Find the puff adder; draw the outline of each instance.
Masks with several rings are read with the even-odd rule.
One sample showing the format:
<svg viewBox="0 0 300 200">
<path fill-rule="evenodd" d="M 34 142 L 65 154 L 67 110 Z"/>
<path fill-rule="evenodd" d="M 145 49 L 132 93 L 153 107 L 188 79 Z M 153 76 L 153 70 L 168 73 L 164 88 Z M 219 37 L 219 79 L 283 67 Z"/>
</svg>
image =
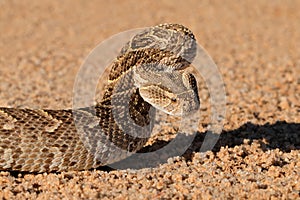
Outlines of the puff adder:
<svg viewBox="0 0 300 200">
<path fill-rule="evenodd" d="M 163 24 L 148 28 L 132 37 L 121 50 L 117 58 L 113 62 L 102 99 L 93 106 L 79 109 L 49 110 L 37 110 L 0 107 L 0 170 L 6 170 L 36 172 L 79 170 L 95 168 L 102 165 L 106 165 L 123 159 L 142 148 L 150 136 L 154 124 L 155 108 L 171 115 L 185 116 L 197 110 L 200 103 L 198 95 L 196 78 L 185 70 L 190 65 L 196 54 L 196 43 L 194 35 L 188 28 L 178 24 Z"/>
</svg>

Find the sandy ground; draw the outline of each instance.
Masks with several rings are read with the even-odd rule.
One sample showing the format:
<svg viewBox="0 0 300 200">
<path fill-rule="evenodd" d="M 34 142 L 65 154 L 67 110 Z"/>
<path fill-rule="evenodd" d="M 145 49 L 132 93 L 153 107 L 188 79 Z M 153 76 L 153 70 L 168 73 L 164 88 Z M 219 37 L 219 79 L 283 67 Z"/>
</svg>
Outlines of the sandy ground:
<svg viewBox="0 0 300 200">
<path fill-rule="evenodd" d="M 135 1 L 34 1 L 20 1 L 0 0 L 0 105 L 12 107 L 51 108 L 58 109 L 72 107 L 72 90 L 76 74 L 83 60 L 96 45 L 112 35 L 129 29 L 150 26 L 165 22 L 180 23 L 188 27 L 194 32 L 199 43 L 206 49 L 217 64 L 225 82 L 227 97 L 227 112 L 223 134 L 213 151 L 198 152 L 205 133 L 205 124 L 190 149 L 182 156 L 170 159 L 166 162 L 150 168 L 119 170 L 111 170 L 104 168 L 90 171 L 36 174 L 0 171 L 0 199 L 95 199 L 99 198 L 134 199 L 202 199 L 293 199 L 300 198 L 300 44 L 300 1 L 203 1 L 144 1 L 140 4 Z M 163 138 L 168 142 L 168 135 Z"/>
</svg>

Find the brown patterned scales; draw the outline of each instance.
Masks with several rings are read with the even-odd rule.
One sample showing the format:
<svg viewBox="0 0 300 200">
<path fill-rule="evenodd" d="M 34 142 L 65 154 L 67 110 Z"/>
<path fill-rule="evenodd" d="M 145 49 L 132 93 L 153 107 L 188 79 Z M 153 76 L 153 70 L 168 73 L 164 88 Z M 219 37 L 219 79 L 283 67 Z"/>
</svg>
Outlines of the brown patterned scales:
<svg viewBox="0 0 300 200">
<path fill-rule="evenodd" d="M 135 35 L 123 48 L 113 64 L 109 75 L 109 79 L 102 100 L 94 106 L 75 110 L 39 110 L 8 108 L 0 107 L 0 170 L 7 170 L 37 172 L 52 171 L 80 170 L 94 168 L 121 160 L 142 148 L 150 136 L 154 124 L 155 108 L 169 114 L 179 116 L 185 116 L 197 110 L 200 104 L 198 94 L 196 80 L 192 74 L 185 72 L 185 68 L 189 66 L 196 54 L 196 44 L 194 36 L 190 30 L 180 24 L 164 24 L 149 28 Z"/>
</svg>

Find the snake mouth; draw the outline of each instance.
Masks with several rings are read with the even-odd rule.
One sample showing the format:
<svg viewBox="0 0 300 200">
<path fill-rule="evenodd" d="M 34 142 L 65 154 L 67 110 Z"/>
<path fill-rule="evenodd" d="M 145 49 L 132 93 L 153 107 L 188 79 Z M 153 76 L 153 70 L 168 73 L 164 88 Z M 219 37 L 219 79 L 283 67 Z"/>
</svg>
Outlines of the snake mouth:
<svg viewBox="0 0 300 200">
<path fill-rule="evenodd" d="M 199 110 L 200 106 L 200 102 L 197 94 L 195 94 L 193 90 L 190 90 L 186 92 L 177 95 L 173 93 L 165 91 L 164 89 L 163 94 L 159 95 L 158 99 L 158 95 L 150 94 L 149 93 L 146 88 L 140 88 L 139 92 L 142 98 L 151 105 L 157 109 L 162 111 L 169 115 L 175 116 L 178 117 L 183 117 L 188 116 L 195 113 Z M 156 93 L 158 91 L 157 87 L 156 89 Z"/>
</svg>

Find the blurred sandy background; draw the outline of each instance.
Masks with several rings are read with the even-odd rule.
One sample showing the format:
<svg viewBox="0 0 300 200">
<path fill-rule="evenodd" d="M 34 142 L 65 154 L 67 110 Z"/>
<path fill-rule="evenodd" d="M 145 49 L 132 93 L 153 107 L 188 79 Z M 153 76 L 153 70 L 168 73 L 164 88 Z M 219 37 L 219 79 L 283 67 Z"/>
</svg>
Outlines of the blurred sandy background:
<svg viewBox="0 0 300 200">
<path fill-rule="evenodd" d="M 0 198 L 7 199 L 63 199 L 95 199 L 99 198 L 140 199 L 176 198 L 183 199 L 293 199 L 300 198 L 300 67 L 300 1 L 170 1 L 99 1 L 20 1 L 0 0 L 0 106 L 40 108 L 70 108 L 72 104 L 72 92 L 75 76 L 85 57 L 99 43 L 114 34 L 130 29 L 156 25 L 162 23 L 180 23 L 190 28 L 195 34 L 198 41 L 208 52 L 217 64 L 225 82 L 227 95 L 227 114 L 223 135 L 213 152 L 197 153 L 204 132 L 199 133 L 194 145 L 190 150 L 189 156 L 169 159 L 167 163 L 151 168 L 136 170 L 120 170 L 106 171 L 102 169 L 79 172 L 32 174 L 13 172 L 0 172 Z"/>
</svg>

